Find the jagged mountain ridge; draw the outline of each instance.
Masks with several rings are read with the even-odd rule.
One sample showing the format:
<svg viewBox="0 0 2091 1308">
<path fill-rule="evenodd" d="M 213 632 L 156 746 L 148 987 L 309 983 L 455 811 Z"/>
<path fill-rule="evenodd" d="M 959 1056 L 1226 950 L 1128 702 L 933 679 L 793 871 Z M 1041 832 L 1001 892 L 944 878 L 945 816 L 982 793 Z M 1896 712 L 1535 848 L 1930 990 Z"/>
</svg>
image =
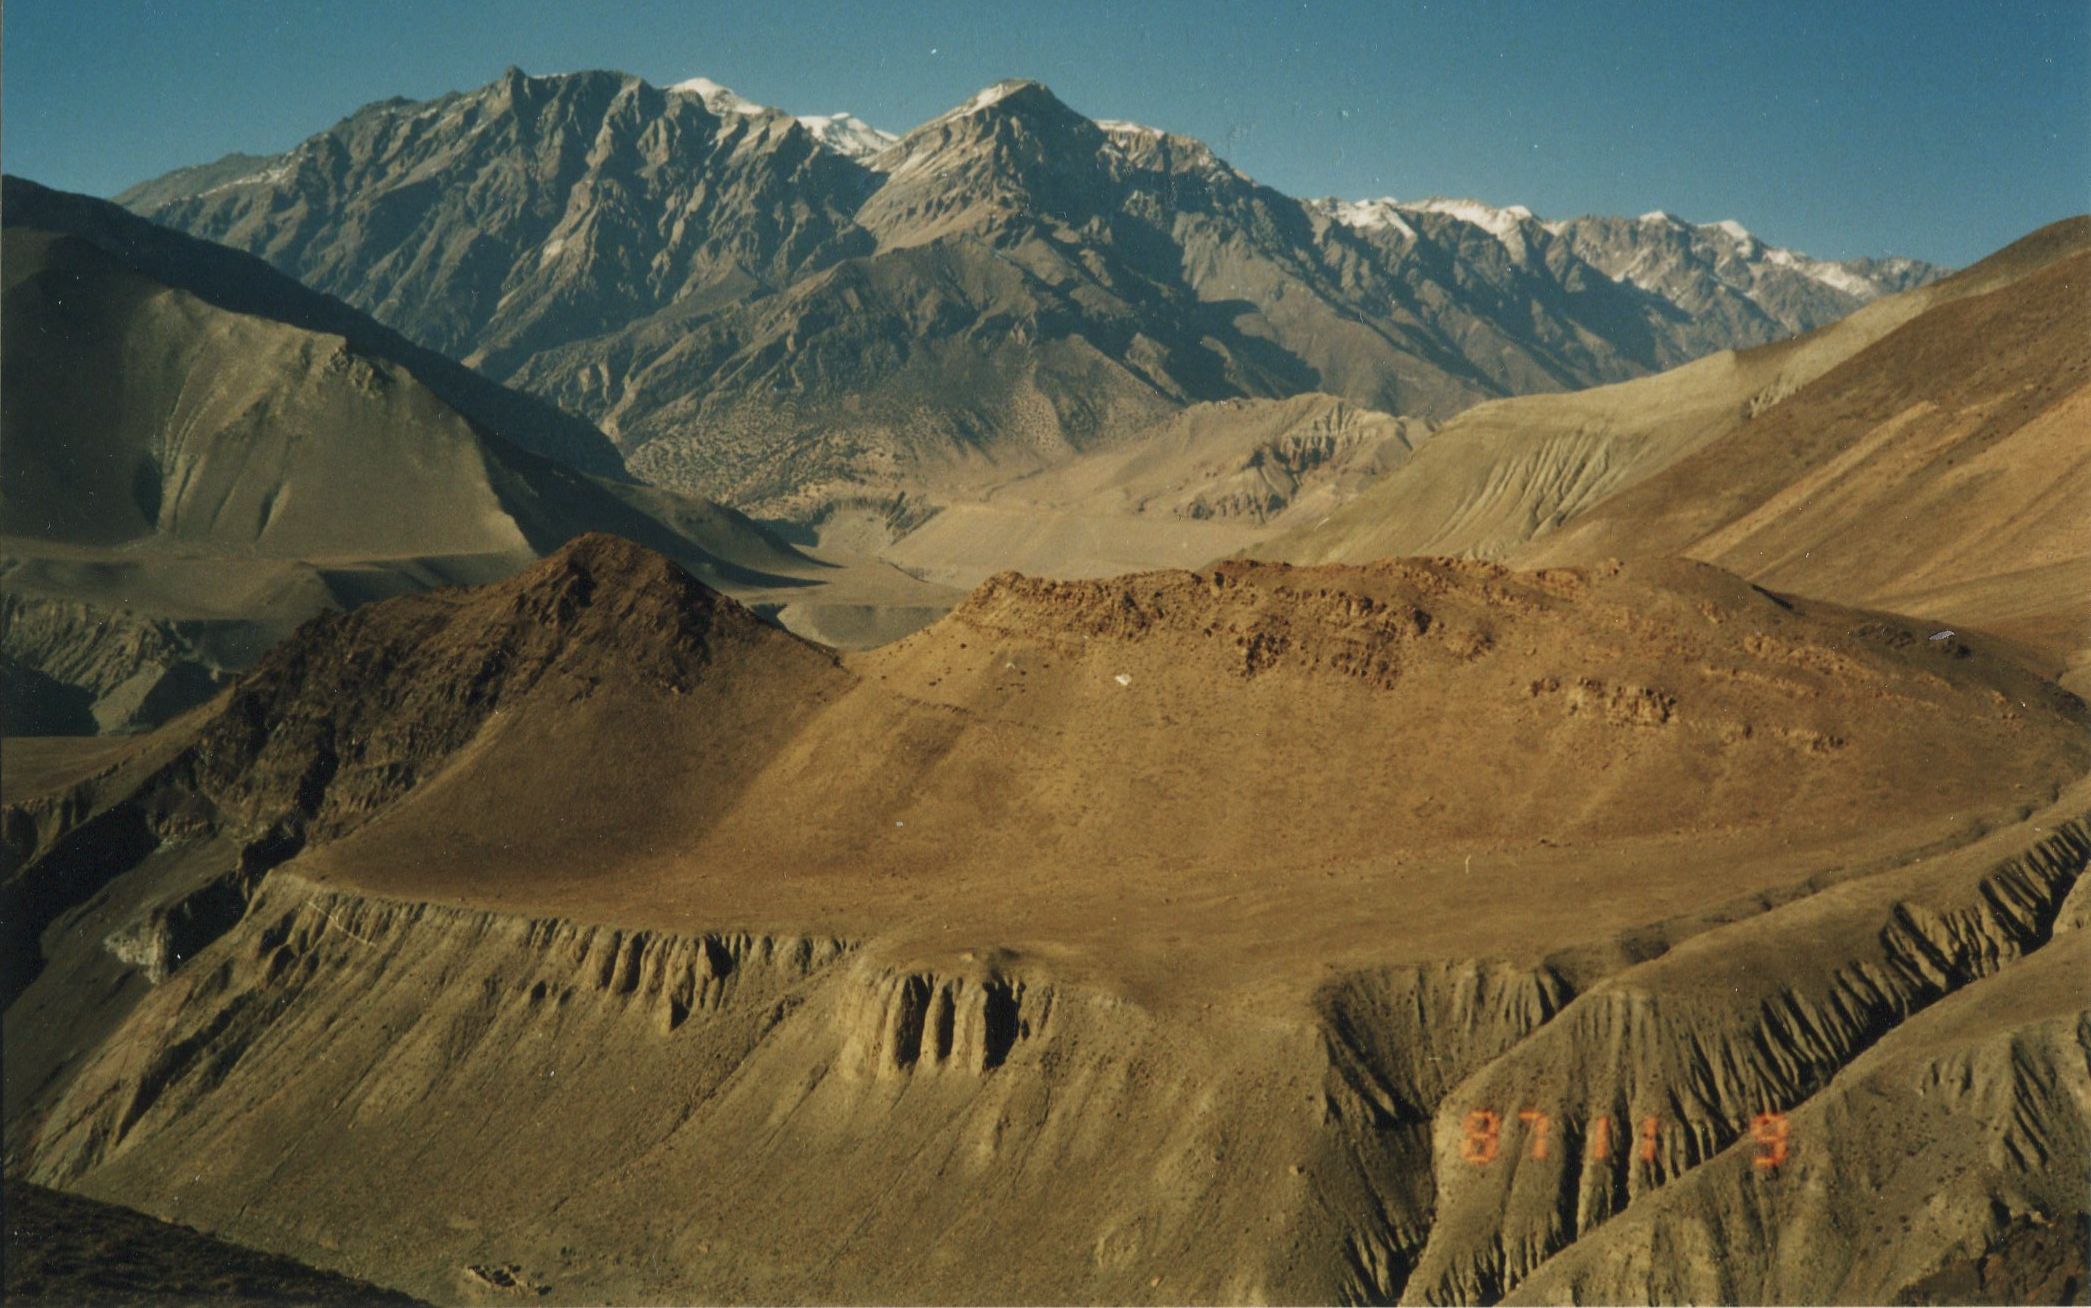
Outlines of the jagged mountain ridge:
<svg viewBox="0 0 2091 1308">
<path fill-rule="evenodd" d="M 259 254 L 320 290 L 339 295 L 363 277 L 374 282 L 346 299 L 426 343 L 500 378 L 511 357 L 620 325 L 727 277 L 786 282 L 839 240 L 846 251 L 869 247 L 847 222 L 862 171 L 817 145 L 805 130 L 783 116 L 715 113 L 700 96 L 670 93 L 612 73 L 534 79 L 514 69 L 487 87 L 422 103 L 393 99 L 368 106 L 250 176 L 174 197 L 147 190 L 120 199 L 159 222 Z M 254 204 L 280 191 L 298 196 L 297 212 L 277 216 Z"/>
<path fill-rule="evenodd" d="M 1383 197 L 1363 202 L 1325 198 L 1314 202 L 1321 211 L 1363 232 L 1391 231 L 1413 241 L 1429 215 L 1448 216 L 1491 233 L 1514 259 L 1532 259 L 1557 239 L 1579 258 L 1616 281 L 1648 291 L 1681 311 L 1670 325 L 1674 348 L 1698 354 L 1767 343 L 1829 323 L 1880 297 L 1928 284 L 1945 270 L 1905 257 L 1829 261 L 1765 243 L 1733 219 L 1697 225 L 1660 209 L 1632 218 L 1599 215 L 1547 221 L 1520 204 L 1500 208 L 1476 200 L 1435 197 L 1409 202 Z"/>
<path fill-rule="evenodd" d="M 1612 278 L 1577 247 L 1612 258 L 1603 245 L 1537 229 L 1523 252 L 1455 212 L 1431 212 L 1397 230 L 1365 231 L 1244 177 L 1200 142 L 1134 124 L 1091 122 L 1032 81 L 1002 82 L 861 161 L 834 150 L 833 123 L 768 111 L 700 78 L 667 92 L 613 72 L 532 78 L 512 69 L 490 86 L 421 103 L 382 101 L 277 158 L 184 170 L 126 192 L 121 201 L 155 220 L 251 251 L 435 348 L 598 421 L 642 476 L 776 512 L 806 515 L 841 493 L 923 486 L 1054 463 L 1200 400 L 1324 391 L 1376 409 L 1436 419 L 1487 398 L 1628 378 L 1851 308 L 1826 295 L 1693 333 L 1694 314 L 1650 288 Z"/>
</svg>

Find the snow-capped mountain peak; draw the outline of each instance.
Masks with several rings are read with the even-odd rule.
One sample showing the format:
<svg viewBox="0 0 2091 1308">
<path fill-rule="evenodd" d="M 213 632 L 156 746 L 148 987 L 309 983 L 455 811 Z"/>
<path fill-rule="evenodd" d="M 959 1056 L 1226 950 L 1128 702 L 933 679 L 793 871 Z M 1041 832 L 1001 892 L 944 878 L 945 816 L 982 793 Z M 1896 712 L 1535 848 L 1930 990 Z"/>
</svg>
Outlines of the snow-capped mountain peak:
<svg viewBox="0 0 2091 1308">
<path fill-rule="evenodd" d="M 1542 222 L 1524 205 L 1495 206 L 1470 198 L 1434 197 L 1411 201 L 1383 197 L 1361 200 L 1325 198 L 1309 202 L 1315 211 L 1361 233 L 1392 233 L 1408 243 L 1441 239 L 1419 219 L 1424 215 L 1439 215 L 1485 230 L 1521 265 L 1541 255 L 1545 242 L 1558 241 L 1604 276 L 1684 305 L 1693 312 L 1713 312 L 1724 297 L 1753 306 L 1742 314 L 1761 314 L 1782 331 L 1797 331 L 1881 296 L 1924 283 L 1939 271 L 1916 261 L 1873 260 L 1849 264 L 1819 259 L 1767 244 L 1735 218 L 1698 225 L 1660 208 L 1633 219 L 1590 217 Z M 1761 338 L 1770 338 L 1766 328 L 1752 327 Z"/>
<path fill-rule="evenodd" d="M 1392 230 L 1406 239 L 1417 239 L 1417 231 L 1410 219 L 1423 214 L 1438 214 L 1483 229 L 1516 254 L 1524 249 L 1524 224 L 1538 221 L 1530 209 L 1521 205 L 1498 207 L 1468 198 L 1431 197 L 1414 201 L 1402 201 L 1389 196 L 1357 201 L 1328 198 L 1313 202 L 1322 212 L 1349 227 L 1364 231 Z"/>
<path fill-rule="evenodd" d="M 767 107 L 748 100 L 732 90 L 708 78 L 698 76 L 670 85 L 666 90 L 698 96 L 715 113 L 761 114 L 768 111 Z"/>
<path fill-rule="evenodd" d="M 668 86 L 667 91 L 697 96 L 716 114 L 764 115 L 776 114 L 795 119 L 821 145 L 839 154 L 862 161 L 878 153 L 898 139 L 896 135 L 881 130 L 846 112 L 817 115 L 794 115 L 750 100 L 712 79 L 699 76 Z"/>
<path fill-rule="evenodd" d="M 982 89 L 962 104 L 947 113 L 944 117 L 957 117 L 977 112 L 996 105 L 1017 92 L 1036 87 L 1042 87 L 1040 83 L 1025 78 L 1008 78 Z"/>
<path fill-rule="evenodd" d="M 881 130 L 845 112 L 828 115 L 797 115 L 797 121 L 811 133 L 818 142 L 836 152 L 861 161 L 868 159 L 884 150 L 898 139 L 895 134 Z"/>
<path fill-rule="evenodd" d="M 1784 331 L 1798 331 L 1877 298 L 1929 281 L 1939 270 L 1909 260 L 1899 266 L 1883 261 L 1844 263 L 1815 259 L 1795 250 L 1769 245 L 1734 218 L 1700 225 L 1658 209 L 1631 221 L 1591 217 L 1551 226 L 1579 256 L 1611 278 L 1663 296 L 1696 313 L 1709 313 L 1723 296 L 1739 297 L 1767 316 Z"/>
<path fill-rule="evenodd" d="M 1796 272 L 1829 288 L 1870 300 L 1881 292 L 1878 287 L 1839 264 L 1812 258 L 1800 252 L 1781 248 L 1768 248 L 1765 253 L 1765 262 Z M 1891 274 L 1901 270 L 1890 269 Z"/>
</svg>

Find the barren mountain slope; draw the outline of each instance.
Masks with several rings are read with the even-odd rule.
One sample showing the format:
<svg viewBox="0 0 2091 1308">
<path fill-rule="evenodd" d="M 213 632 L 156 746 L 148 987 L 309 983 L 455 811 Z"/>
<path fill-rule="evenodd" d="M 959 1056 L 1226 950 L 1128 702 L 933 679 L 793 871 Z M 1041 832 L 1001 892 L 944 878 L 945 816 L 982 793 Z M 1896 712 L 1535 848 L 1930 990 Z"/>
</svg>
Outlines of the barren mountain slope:
<svg viewBox="0 0 2091 1308">
<path fill-rule="evenodd" d="M 526 451 L 509 439 L 512 421 L 541 446 L 547 431 L 577 427 L 608 452 L 594 429 L 415 348 L 351 310 L 293 284 L 258 260 L 153 226 L 109 204 L 6 179 L 5 381 L 0 390 L 0 513 L 4 513 L 5 654 L 10 664 L 10 730 L 87 731 L 149 725 L 205 695 L 224 671 L 244 667 L 313 612 L 438 584 L 483 581 L 505 575 L 587 529 L 615 530 L 667 552 L 701 575 L 752 597 L 782 593 L 809 610 L 840 597 L 848 604 L 937 604 L 943 595 L 887 569 L 827 569 L 720 505 L 587 473 Z"/>
<path fill-rule="evenodd" d="M 2039 237 L 2055 254 L 2050 263 L 2006 286 L 1938 304 L 1766 412 L 1731 428 L 1664 471 L 1605 500 L 1522 556 L 1547 561 L 1585 560 L 1629 553 L 1690 554 L 1778 588 L 1929 615 L 2009 634 L 2079 674 L 2091 656 L 2091 340 L 2091 218 Z"/>
<path fill-rule="evenodd" d="M 588 519 L 646 536 L 648 522 L 626 502 L 642 493 L 527 454 L 499 420 L 538 404 L 500 390 L 438 359 L 425 383 L 427 355 L 340 305 L 292 285 L 262 263 L 150 225 L 100 201 L 54 193 L 10 177 L 7 204 L 6 511 L 12 535 L 97 546 L 157 536 L 168 543 L 254 557 L 347 560 L 482 554 L 523 556 L 557 546 Z M 700 501 L 677 523 L 691 538 L 655 525 L 650 538 L 719 578 L 785 562 L 791 555 L 731 512 L 712 509 L 707 527 Z"/>
<path fill-rule="evenodd" d="M 1531 573 L 1440 560 L 1312 570 L 1260 564 L 1071 584 L 998 577 L 937 626 L 884 649 L 841 659 L 770 628 L 634 546 L 588 537 L 501 586 L 380 603 L 309 628 L 216 705 L 109 758 L 41 761 L 41 796 L 10 797 L 10 913 L 39 905 L 46 962 L 7 1011 L 9 1043 L 87 1033 L 8 1077 L 11 1168 L 430 1297 L 477 1299 L 469 1267 L 505 1266 L 559 1298 L 982 1301 L 1466 1298 L 1504 1290 L 1600 1219 L 1678 1194 L 1769 1106 L 1795 1122 L 1862 1051 L 1961 991 L 2038 961 L 2084 864 L 2085 709 L 1978 638 L 1941 640 L 1900 619 L 1772 596 L 1692 562 Z M 1654 1160 L 1615 1150 L 1603 1204 L 1563 1210 L 1558 1180 L 1489 1198 L 1503 1171 L 1462 1174 L 1461 1123 L 1477 1107 L 1513 1116 L 1543 1091 L 1565 1134 L 1589 1102 L 1660 1123 Z M 1980 1208 L 1958 1245 L 1911 1247 L 1845 1282 L 1857 1296 L 1890 1296 L 2018 1220 Z M 2048 1219 L 2069 1218 L 2004 1154 L 1961 1183 L 2034 1195 Z M 1734 1243 L 1706 1255 L 1741 1277 L 1758 1252 Z"/>
<path fill-rule="evenodd" d="M 1095 577 L 1169 566 L 1189 566 L 1242 549 L 1295 523 L 1316 520 L 1389 472 L 1430 434 L 1427 424 L 1358 408 L 1328 395 L 1304 395 L 1285 400 L 1234 400 L 1195 405 L 1121 442 L 1047 470 L 991 487 L 977 499 L 952 499 L 921 523 L 878 549 L 881 556 L 920 576 L 970 586 L 1003 569 L 1063 578 Z"/>
<path fill-rule="evenodd" d="M 1765 423 L 1805 387 L 1841 367 L 1880 372 L 1872 392 L 1846 392 L 1843 403 L 1877 405 L 1873 421 L 1885 421 L 1906 408 L 1926 382 L 1894 354 L 1868 354 L 1884 338 L 1963 299 L 2001 294 L 2026 277 L 2066 262 L 2091 242 L 2091 219 L 2051 226 L 1949 279 L 1881 300 L 1807 336 L 1742 352 L 1716 354 L 1657 376 L 1565 395 L 1523 397 L 1475 407 L 1446 425 L 1419 457 L 1327 518 L 1252 548 L 1256 555 L 1299 562 L 1350 561 L 1428 552 L 1504 558 L 1572 521 L 1615 492 L 1634 485 L 1735 432 L 1785 430 Z M 1941 350 L 1987 358 L 1987 348 L 1955 340 L 1962 320 L 1947 314 L 1911 331 L 1931 331 Z M 2021 342 L 2066 376 L 2068 342 L 2054 334 Z M 1623 534 L 1613 552 L 1659 554 L 1665 550 L 1639 541 L 1626 548 Z M 1751 476 L 1776 478 L 1784 464 L 1776 461 Z M 2007 496 L 1983 496 L 1983 503 L 2012 504 Z M 1577 559 L 1600 557 L 1582 549 Z"/>
<path fill-rule="evenodd" d="M 400 365 L 448 405 L 517 446 L 593 474 L 616 476 L 622 469 L 615 449 L 591 423 L 533 397 L 498 385 L 447 357 L 425 348 L 328 295 L 315 292 L 263 262 L 217 243 L 196 240 L 157 223 L 143 221 L 116 205 L 87 196 L 52 190 L 18 176 L 3 179 L 5 220 L 9 227 L 66 234 L 94 246 L 134 273 L 196 297 L 230 313 L 266 319 L 316 333 L 342 337 L 355 352 Z"/>
</svg>

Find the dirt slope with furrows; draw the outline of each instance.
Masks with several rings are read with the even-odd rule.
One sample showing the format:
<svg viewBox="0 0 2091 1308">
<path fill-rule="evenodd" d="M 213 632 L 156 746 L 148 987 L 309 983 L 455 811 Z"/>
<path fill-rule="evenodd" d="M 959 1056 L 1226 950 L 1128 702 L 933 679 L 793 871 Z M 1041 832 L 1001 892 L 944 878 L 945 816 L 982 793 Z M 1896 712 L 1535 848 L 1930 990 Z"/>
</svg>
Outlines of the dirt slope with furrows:
<svg viewBox="0 0 2091 1308">
<path fill-rule="evenodd" d="M 1752 1137 L 1739 1140 L 1692 1173 L 1544 1263 L 1509 1297 L 1512 1302 L 1553 1303 L 1650 1296 L 1667 1301 L 2081 1302 L 2085 1282 L 2081 1175 L 2091 1150 L 2084 1123 L 2091 1114 L 2082 983 L 2091 955 L 2081 939 L 2059 941 L 2022 966 L 1976 984 L 1908 1022 L 1840 1071 L 1829 1087 L 1787 1119 L 1789 1151 L 1774 1177 L 1758 1161 L 1771 1153 Z M 1754 1249 L 1749 1259 L 1714 1256 L 1737 1243 Z"/>
<path fill-rule="evenodd" d="M 1562 396 L 1531 396 L 1479 406 L 1448 423 L 1411 459 L 1330 515 L 1250 547 L 1258 556 L 1308 562 L 1445 552 L 1504 559 L 1526 566 L 1594 563 L 1609 557 L 1695 556 L 1777 589 L 1993 628 L 2022 642 L 2060 670 L 2083 662 L 2091 535 L 2077 506 L 2091 491 L 2085 455 L 2087 302 L 2081 290 L 2091 262 L 2091 218 L 2054 224 L 1948 279 L 1880 301 L 1809 335 L 1739 353 L 1716 355 L 1657 376 Z"/>
<path fill-rule="evenodd" d="M 1430 434 L 1430 424 L 1360 408 L 1331 396 L 1316 394 L 1280 400 L 1234 400 L 1194 405 L 1158 425 L 1124 435 L 1105 448 L 1037 473 L 988 487 L 976 497 L 941 496 L 933 514 L 880 538 L 879 554 L 918 575 L 972 587 L 997 571 L 1013 569 L 1043 576 L 1088 577 L 1202 563 L 1324 516 L 1402 463 Z"/>
<path fill-rule="evenodd" d="M 1653 961 L 1621 971 L 1579 995 L 1548 1028 L 1449 1094 L 1437 1120 L 1438 1219 L 1405 1295 L 1410 1302 L 1488 1302 L 1515 1288 L 1547 1258 L 1739 1141 L 1749 1141 L 1757 1114 L 1789 1111 L 1820 1093 L 1858 1054 L 1918 1011 L 2045 946 L 2091 852 L 2091 827 L 2066 811 L 2062 827 L 2025 850 L 2001 838 L 1941 859 L 1831 890 L 1755 919 L 1701 934 Z M 1500 1156 L 1481 1165 L 1473 1156 L 1476 1112 L 1493 1112 L 1504 1122 Z M 1535 1108 L 1551 1119 L 1551 1129 L 1518 1118 Z M 1659 1126 L 1651 1149 L 1639 1133 L 1652 1117 Z M 2009 854 L 1985 869 L 1999 847 Z"/>
<path fill-rule="evenodd" d="M 1253 563 L 1084 583 L 997 576 L 936 626 L 882 650 L 842 657 L 784 635 L 637 546 L 587 537 L 508 583 L 381 602 L 313 626 L 220 700 L 113 755 L 31 756 L 42 799 L 10 797 L 10 923 L 32 908 L 44 965 L 11 988 L 7 1039 L 35 1059 L 7 1082 L 10 1170 L 433 1298 L 486 1303 L 518 1286 L 560 1298 L 806 1301 L 1467 1301 L 1519 1290 L 1575 1245 L 1659 1210 L 1687 1223 L 1721 1212 L 1716 1169 L 1770 1108 L 1813 1149 L 1846 1071 L 1964 993 L 2030 974 L 2082 910 L 2087 710 L 1987 640 L 1759 590 L 1702 563 L 1650 563 L 1530 573 L 1454 559 L 1308 568 Z M 1953 1226 L 1954 1250 L 1851 1261 L 1840 1287 L 1886 1298 L 2068 1208 L 2008 1152 L 1970 1156 L 1957 1192 L 2022 1196 Z M 1558 1152 L 1527 1160 L 1512 1126 L 1488 1168 L 1463 1156 L 1470 1112 L 1551 1112 Z M 2069 1166 L 2079 1142 L 2043 1124 L 2067 1089 L 2038 1065 L 2024 1084 L 2040 1150 Z M 1595 1114 L 1619 1123 L 1611 1182 L 1579 1162 Z M 1710 1284 L 1784 1285 L 1730 1247 Z M 1660 1117 L 1655 1163 L 1633 1161 L 1626 1122 Z"/>
<path fill-rule="evenodd" d="M 2045 265 L 2007 285 L 1939 304 L 1752 420 L 1742 423 L 1645 482 L 1623 489 L 1520 557 L 1574 563 L 1622 553 L 1690 555 L 1783 589 L 1938 616 L 2017 637 L 2064 668 L 2080 669 L 2091 652 L 2083 636 L 2091 619 L 2091 523 L 2081 507 L 2091 496 L 2091 299 L 2083 290 L 2091 274 L 2091 220 L 2079 220 L 2064 231 L 2075 238 Z"/>
<path fill-rule="evenodd" d="M 1505 1085 L 1538 1103 L 1590 1071 L 1560 1057 L 1578 1004 L 1551 973 L 1495 964 L 1387 969 L 1336 977 L 1311 1009 L 1232 1003 L 1198 1016 L 1167 1013 L 1056 975 L 1052 960 L 995 950 L 935 963 L 830 937 L 694 936 L 599 927 L 349 896 L 286 873 L 275 877 L 242 923 L 146 998 L 126 1029 L 151 1040 L 110 1041 L 74 1078 L 35 1140 L 33 1178 L 125 1200 L 324 1267 L 383 1278 L 430 1297 L 483 1303 L 489 1267 L 557 1297 L 826 1301 L 1283 1300 L 1337 1302 L 1494 1298 L 1477 1286 L 1433 1293 L 1432 1260 L 1473 1211 L 1470 1164 L 1444 1124 Z M 1778 1177 L 1753 1168 L 1754 1140 L 1686 1116 L 1668 1099 L 1662 1156 L 1613 1225 L 1591 1221 L 1586 1237 L 1617 1248 L 1646 1220 L 1719 1223 L 1680 1259 L 1583 1260 L 1570 1240 L 1559 1273 L 1598 1297 L 1756 1297 L 1743 1287 L 1836 1283 L 1844 1296 L 1881 1301 L 1995 1238 L 2069 1218 L 2071 1194 L 2051 1183 L 2084 1149 L 2067 1131 L 2070 1066 L 2039 1041 L 2054 1023 L 2003 996 L 2015 1021 L 2001 1083 L 1986 1060 L 1939 1065 L 1957 1091 L 1932 1111 L 1934 1141 L 1978 1113 L 1985 1147 L 1958 1152 L 1965 1205 L 1933 1212 L 1951 1247 L 1912 1238 L 1880 1251 L 1850 1227 L 1841 1282 L 1804 1281 L 1751 1246 L 1806 1239 L 1812 1212 L 1855 1205 L 1872 1167 L 1893 1167 L 1871 1107 L 1842 1108 L 1837 1080 L 1786 1119 L 1794 1164 Z M 1819 916 L 1805 903 L 1741 925 L 1760 973 L 1821 948 Z M 1934 1042 L 1932 1012 L 1887 1011 L 1844 1077 L 1910 1076 L 1890 1052 Z M 1686 983 L 1709 1003 L 1696 1030 L 1751 1052 L 1750 1002 L 1718 1003 L 1727 970 Z M 1702 1046 L 1686 1035 L 1612 1055 L 1689 1095 L 1702 1074 L 1663 1059 Z M 2037 951 L 2022 965 L 2001 959 L 1996 976 L 2037 981 L 2059 1014 L 2071 958 Z M 1728 1219 L 1699 1195 L 1739 1184 L 1782 1220 Z M 1555 1213 L 1554 1186 L 1504 1200 L 1501 1221 Z M 1679 974 L 1737 953 L 1718 930 L 1677 960 Z M 1936 874 L 1880 889 L 1909 903 L 1952 880 Z M 1969 938 L 2013 951 L 2013 935 L 1972 918 Z M 1650 963 L 1617 983 L 1670 995 Z M 2040 856 L 2047 891 L 2082 871 L 2074 869 Z M 1979 1015 L 1946 1028 L 1949 1040 L 1997 1029 Z M 1586 1147 L 1561 1111 L 1557 1150 Z M 393 1197 L 377 1212 L 350 1198 L 376 1186 Z M 2055 914 L 2051 892 L 2018 929 Z M 1507 1138 L 1498 1170 L 1529 1141 Z"/>
<path fill-rule="evenodd" d="M 161 1031 L 157 1058 L 112 1046 L 82 1070 L 39 1133 L 36 1176 L 96 1193 L 128 1193 L 180 1157 L 215 1159 L 161 1202 L 251 1240 L 345 1268 L 376 1264 L 421 1294 L 457 1296 L 470 1267 L 511 1266 L 550 1292 L 669 1298 L 698 1283 L 720 1298 L 901 1298 L 1041 1300 L 1072 1284 L 1124 1300 L 1272 1297 L 1359 1301 L 1387 1298 L 1429 1226 L 1428 1113 L 1443 1089 L 1547 1020 L 1559 990 L 1545 975 L 1498 965 L 1392 970 L 1337 983 L 1329 1000 L 1340 1030 L 1323 1039 L 1313 1018 L 1183 1024 L 1053 977 L 1050 964 L 995 951 L 932 966 L 830 939 L 661 935 L 368 900 L 279 876 L 237 930 L 144 1002 L 132 1022 Z M 352 1202 L 314 1206 L 299 1195 L 354 1195 L 412 1159 L 428 1181 L 374 1225 Z M 287 1051 L 321 1039 L 333 1066 L 285 1077 Z M 1383 1046 L 1338 1050 L 1370 1013 L 1394 1018 Z M 560 1126 L 552 1110 L 577 1096 L 598 1104 L 587 1131 Z M 1464 1034 L 1427 1051 L 1407 1047 L 1406 1032 L 1455 1023 Z M 993 1257 L 1028 1231 L 1036 1257 Z M 1243 1172 L 1271 1177 L 1271 1189 L 1221 1185 Z M 353 1262 L 324 1233 L 354 1228 Z M 663 1207 L 698 1217 L 663 1224 Z M 508 1109 L 487 1119 L 487 1095 Z"/>
</svg>

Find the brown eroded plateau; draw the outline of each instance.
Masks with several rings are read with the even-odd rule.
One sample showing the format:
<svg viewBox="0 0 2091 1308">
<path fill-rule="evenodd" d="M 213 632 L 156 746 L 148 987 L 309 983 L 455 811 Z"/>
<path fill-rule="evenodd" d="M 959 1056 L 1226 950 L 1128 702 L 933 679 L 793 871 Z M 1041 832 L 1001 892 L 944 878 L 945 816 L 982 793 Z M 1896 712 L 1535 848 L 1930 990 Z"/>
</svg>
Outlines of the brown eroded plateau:
<svg viewBox="0 0 2091 1308">
<path fill-rule="evenodd" d="M 10 748 L 10 853 L 9 1168 L 430 1299 L 490 1302 L 489 1266 L 566 1300 L 1477 1301 L 1508 1295 L 1890 1298 L 2070 1209 L 2049 1167 L 2084 1144 L 2043 1124 L 2037 1157 L 2007 1121 L 1967 1122 L 1956 1167 L 1897 1182 L 1966 1200 L 1896 1246 L 1819 1219 L 1869 1173 L 1857 1158 L 1894 1157 L 1943 1119 L 1878 1107 L 1965 1062 L 2042 1124 L 2089 1092 L 2065 1007 L 2009 1003 L 2009 1036 L 1979 1018 L 1983 996 L 2053 988 L 2084 924 L 2086 708 L 1990 637 L 1762 590 L 1704 563 L 1655 561 L 1529 572 L 1449 559 L 1306 567 L 1252 563 L 1073 583 L 998 575 L 942 621 L 884 649 L 844 655 L 781 632 L 641 547 L 587 535 L 508 582 L 394 598 L 311 624 L 220 698 L 129 746 Z M 1563 1149 L 1477 1167 L 1460 1154 L 1466 1114 L 1537 1106 L 1561 1119 Z M 1645 1265 L 1595 1251 L 1659 1224 L 1718 1243 L 1736 1203 L 1754 1204 L 1756 1251 Z M 1748 1130 L 1767 1108 L 1794 1123 L 1794 1199 L 1768 1210 Z M 1597 1117 L 1668 1122 L 1653 1158 L 1565 1147 Z"/>
</svg>

